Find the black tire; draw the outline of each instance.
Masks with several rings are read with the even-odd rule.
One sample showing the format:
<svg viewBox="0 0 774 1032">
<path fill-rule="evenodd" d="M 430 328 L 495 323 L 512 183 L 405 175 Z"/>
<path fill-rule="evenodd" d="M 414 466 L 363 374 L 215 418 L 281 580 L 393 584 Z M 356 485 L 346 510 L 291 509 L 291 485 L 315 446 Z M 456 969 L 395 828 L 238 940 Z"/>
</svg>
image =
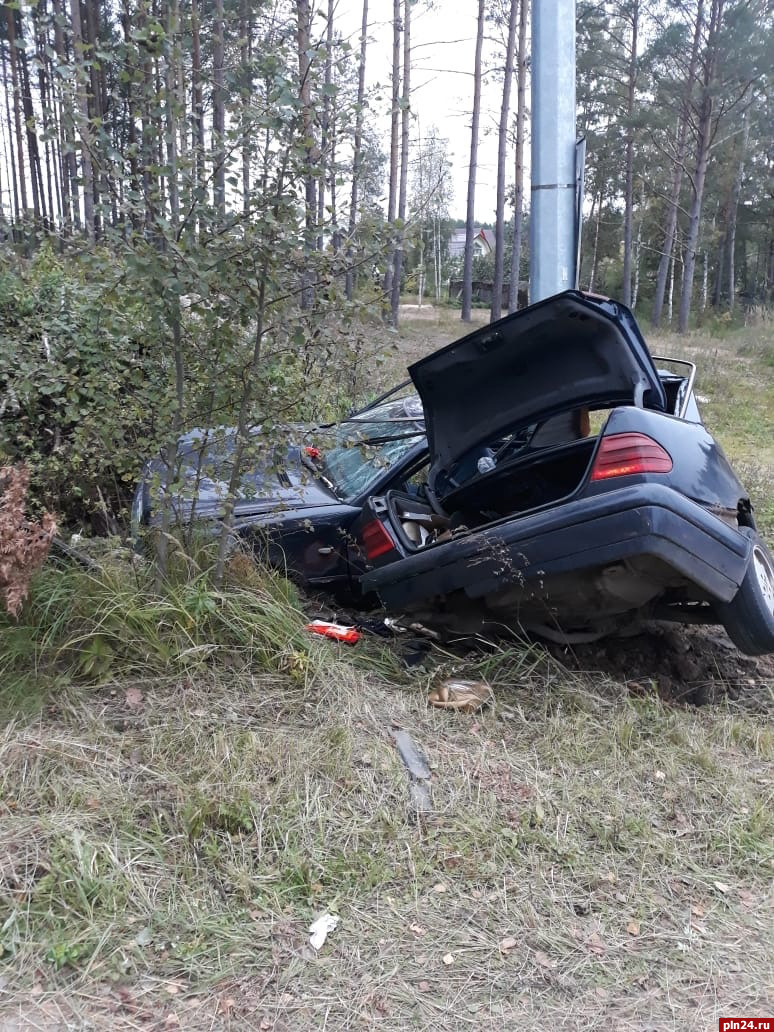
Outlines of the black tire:
<svg viewBox="0 0 774 1032">
<path fill-rule="evenodd" d="M 740 651 L 748 655 L 761 655 L 774 652 L 774 559 L 768 549 L 759 536 L 751 527 L 739 527 L 740 533 L 749 538 L 753 545 L 745 577 L 737 593 L 729 603 L 716 603 L 716 611 L 729 636 Z"/>
</svg>

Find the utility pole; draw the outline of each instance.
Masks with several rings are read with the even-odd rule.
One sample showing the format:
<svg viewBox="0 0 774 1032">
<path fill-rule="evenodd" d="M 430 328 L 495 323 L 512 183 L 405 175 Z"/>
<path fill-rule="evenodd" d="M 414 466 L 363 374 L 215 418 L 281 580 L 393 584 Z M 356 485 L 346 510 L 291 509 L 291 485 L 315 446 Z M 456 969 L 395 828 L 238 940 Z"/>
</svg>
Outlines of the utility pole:
<svg viewBox="0 0 774 1032">
<path fill-rule="evenodd" d="M 575 286 L 576 136 L 575 45 L 575 0 L 541 0 L 532 4 L 532 116 L 530 242 L 530 303 Z"/>
</svg>

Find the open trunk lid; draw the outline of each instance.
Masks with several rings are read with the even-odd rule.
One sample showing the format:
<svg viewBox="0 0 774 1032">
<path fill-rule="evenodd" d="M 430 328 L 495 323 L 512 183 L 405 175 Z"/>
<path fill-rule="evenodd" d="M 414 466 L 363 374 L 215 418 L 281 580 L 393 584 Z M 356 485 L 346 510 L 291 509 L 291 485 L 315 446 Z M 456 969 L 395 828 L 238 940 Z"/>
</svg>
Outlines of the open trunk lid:
<svg viewBox="0 0 774 1032">
<path fill-rule="evenodd" d="M 605 299 L 593 299 L 575 291 L 566 291 L 480 329 L 415 363 L 408 369 L 423 403 L 433 475 L 446 471 L 471 450 L 507 433 L 574 408 L 630 404 L 664 411 L 666 400 L 660 379 L 632 313 L 622 305 Z"/>
</svg>

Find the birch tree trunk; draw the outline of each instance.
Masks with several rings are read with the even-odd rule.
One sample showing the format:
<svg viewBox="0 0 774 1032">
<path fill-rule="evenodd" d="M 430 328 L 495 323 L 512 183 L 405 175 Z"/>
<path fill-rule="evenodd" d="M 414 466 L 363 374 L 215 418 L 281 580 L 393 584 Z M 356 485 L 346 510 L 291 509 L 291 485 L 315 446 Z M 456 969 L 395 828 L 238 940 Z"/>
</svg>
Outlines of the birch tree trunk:
<svg viewBox="0 0 774 1032">
<path fill-rule="evenodd" d="M 368 0 L 363 0 L 358 75 L 358 86 L 353 147 L 352 184 L 348 227 L 347 266 L 345 291 L 347 299 L 351 302 L 354 292 L 354 270 L 352 266 L 352 248 L 357 218 L 359 191 L 359 184 L 362 156 L 362 143 L 363 111 L 365 100 L 365 80 L 368 24 Z"/>
<path fill-rule="evenodd" d="M 83 201 L 85 232 L 88 239 L 93 241 L 95 236 L 94 185 L 88 103 L 83 65 L 84 57 L 84 42 L 82 32 L 80 12 L 80 0 L 70 0 L 75 70 L 77 113 L 77 124 L 81 145 L 81 163 L 83 183 Z"/>
<path fill-rule="evenodd" d="M 627 94 L 627 126 L 625 170 L 623 274 L 623 304 L 631 306 L 632 268 L 633 208 L 634 204 L 634 130 L 632 123 L 634 113 L 637 78 L 637 54 L 639 19 L 639 0 L 633 0 L 631 11 L 632 30 L 631 35 L 631 49 L 628 73 Z"/>
<path fill-rule="evenodd" d="M 216 0 L 213 49 L 212 131 L 213 135 L 213 195 L 214 205 L 221 222 L 225 220 L 225 166 L 226 162 L 225 139 L 224 51 L 224 0 Z"/>
<path fill-rule="evenodd" d="M 393 280 L 391 294 L 391 325 L 397 329 L 403 262 L 403 248 L 406 216 L 409 149 L 410 87 L 410 34 L 411 0 L 404 0 L 403 31 L 403 87 L 401 103 L 401 144 L 398 210 L 397 214 L 399 225 L 396 240 Z"/>
<path fill-rule="evenodd" d="M 481 91 L 481 71 L 485 8 L 485 0 L 479 0 L 474 70 L 474 94 L 471 127 L 471 142 L 467 192 L 466 233 L 463 270 L 462 304 L 461 319 L 465 322 L 471 322 L 472 304 L 472 275 L 473 247 L 475 224 L 475 199 Z"/>
<path fill-rule="evenodd" d="M 505 226 L 504 213 L 505 199 L 506 160 L 508 137 L 508 124 L 517 21 L 518 5 L 512 1 L 509 16 L 498 142 L 498 167 L 496 205 L 494 276 L 490 314 L 490 322 L 500 318 L 502 309 L 502 296 L 504 276 Z"/>
<path fill-rule="evenodd" d="M 392 232 L 395 219 L 398 190 L 399 119 L 400 75 L 400 35 L 401 27 L 400 0 L 393 0 L 393 17 L 392 24 L 393 32 L 392 55 L 392 93 L 389 184 L 387 221 Z M 394 275 L 394 249 L 391 248 L 385 273 L 383 286 L 385 296 L 391 303 L 385 314 L 387 318 L 391 313 L 392 286 Z"/>
<path fill-rule="evenodd" d="M 741 151 L 735 177 L 729 213 L 726 248 L 729 263 L 728 270 L 728 298 L 729 311 L 733 312 L 735 306 L 736 288 L 735 257 L 737 216 L 744 170 L 745 156 L 749 138 L 749 118 L 745 116 L 744 128 L 741 145 Z"/>
<path fill-rule="evenodd" d="M 515 312 L 519 306 L 518 298 L 520 275 L 523 225 L 524 191 L 524 164 L 523 157 L 525 138 L 526 98 L 526 85 L 528 56 L 526 50 L 526 39 L 527 17 L 529 0 L 520 0 L 520 7 L 517 52 L 517 102 L 515 170 L 514 205 L 514 227 L 508 305 L 508 312 Z"/>
</svg>

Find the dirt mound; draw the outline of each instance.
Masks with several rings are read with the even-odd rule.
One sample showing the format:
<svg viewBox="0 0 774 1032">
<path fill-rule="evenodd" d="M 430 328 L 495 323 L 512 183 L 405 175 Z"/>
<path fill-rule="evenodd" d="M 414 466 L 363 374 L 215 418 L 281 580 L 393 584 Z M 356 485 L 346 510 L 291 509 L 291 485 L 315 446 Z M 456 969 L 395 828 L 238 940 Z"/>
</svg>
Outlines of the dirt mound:
<svg viewBox="0 0 774 1032">
<path fill-rule="evenodd" d="M 590 644 L 569 646 L 548 645 L 549 652 L 569 668 L 581 671 L 601 671 L 626 684 L 632 692 L 657 690 L 664 699 L 700 705 L 719 701 L 724 696 L 762 706 L 774 686 L 774 656 L 753 658 L 741 654 L 720 628 L 690 627 L 677 628 L 654 625 L 631 637 L 607 639 Z"/>
</svg>

